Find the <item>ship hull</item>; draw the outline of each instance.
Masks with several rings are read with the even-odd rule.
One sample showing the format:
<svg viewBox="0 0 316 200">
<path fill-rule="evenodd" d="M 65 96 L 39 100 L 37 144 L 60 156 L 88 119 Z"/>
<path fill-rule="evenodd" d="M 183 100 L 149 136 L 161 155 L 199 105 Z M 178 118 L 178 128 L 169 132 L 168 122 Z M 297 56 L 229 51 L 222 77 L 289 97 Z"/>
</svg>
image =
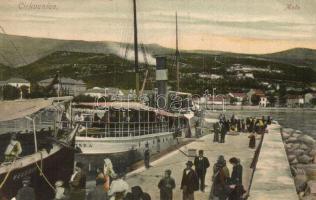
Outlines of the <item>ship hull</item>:
<svg viewBox="0 0 316 200">
<path fill-rule="evenodd" d="M 96 168 L 104 166 L 103 160 L 106 158 L 110 158 L 113 164 L 115 170 L 119 173 L 124 173 L 128 171 L 128 167 L 134 163 L 142 159 L 144 154 L 145 145 L 148 144 L 151 154 L 155 154 L 168 148 L 173 145 L 177 144 L 177 140 L 174 136 L 174 132 L 166 132 L 164 133 L 155 134 L 149 135 L 136 137 L 126 138 L 105 138 L 107 139 L 99 138 L 94 138 L 76 137 L 76 147 L 81 149 L 82 153 L 75 155 L 75 161 L 85 163 L 88 171 L 92 174 L 95 172 Z"/>
<path fill-rule="evenodd" d="M 16 195 L 18 191 L 22 186 L 22 182 L 23 178 L 27 177 L 31 177 L 31 185 L 34 189 L 36 194 L 36 198 L 41 200 L 54 198 L 54 191 L 49 185 L 44 178 L 44 175 L 52 185 L 58 180 L 62 180 L 67 183 L 72 173 L 74 157 L 74 153 L 68 149 L 59 147 L 57 151 L 37 162 L 34 162 L 19 168 L 12 170 L 6 180 L 1 190 L 8 199 L 10 199 Z M 6 173 L 0 174 L 0 180 L 1 182 L 6 178 Z M 43 174 L 42 176 L 39 167 L 42 170 Z M 53 148 L 58 148 L 57 146 Z"/>
</svg>

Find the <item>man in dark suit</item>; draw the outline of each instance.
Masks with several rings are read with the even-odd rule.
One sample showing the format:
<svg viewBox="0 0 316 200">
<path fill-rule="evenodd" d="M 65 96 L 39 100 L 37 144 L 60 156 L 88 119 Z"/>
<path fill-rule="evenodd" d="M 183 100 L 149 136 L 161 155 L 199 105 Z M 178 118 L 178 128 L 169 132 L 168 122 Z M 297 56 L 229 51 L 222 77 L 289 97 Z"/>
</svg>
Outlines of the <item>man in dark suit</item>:
<svg viewBox="0 0 316 200">
<path fill-rule="evenodd" d="M 197 176 L 196 172 L 192 169 L 193 163 L 192 161 L 188 161 L 186 164 L 186 168 L 184 169 L 181 184 L 181 188 L 183 191 L 183 200 L 194 200 L 194 191 L 197 191 L 199 187 L 198 177 Z"/>
<path fill-rule="evenodd" d="M 86 176 L 83 170 L 83 164 L 79 162 L 77 162 L 75 167 L 75 171 L 71 177 L 69 184 L 70 186 L 70 200 L 84 200 L 85 198 L 86 180 Z"/>
<path fill-rule="evenodd" d="M 199 156 L 195 157 L 194 164 L 195 168 L 199 181 L 199 187 L 202 192 L 204 192 L 205 184 L 205 176 L 207 171 L 207 167 L 208 169 L 210 165 L 208 158 L 204 157 L 204 153 L 203 150 L 199 150 Z"/>
</svg>

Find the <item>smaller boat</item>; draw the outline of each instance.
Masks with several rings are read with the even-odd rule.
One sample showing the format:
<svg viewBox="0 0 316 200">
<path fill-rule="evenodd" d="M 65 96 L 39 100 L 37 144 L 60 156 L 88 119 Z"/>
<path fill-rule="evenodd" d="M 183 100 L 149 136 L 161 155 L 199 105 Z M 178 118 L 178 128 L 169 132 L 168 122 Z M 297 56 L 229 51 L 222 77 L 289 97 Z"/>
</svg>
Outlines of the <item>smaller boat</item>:
<svg viewBox="0 0 316 200">
<path fill-rule="evenodd" d="M 0 116 L 0 155 L 0 161 L 2 162 L 0 166 L 0 191 L 6 198 L 10 199 L 17 194 L 18 189 L 22 187 L 22 179 L 26 177 L 30 177 L 32 186 L 35 190 L 37 199 L 52 199 L 54 196 L 53 186 L 56 180 L 62 180 L 67 183 L 72 173 L 74 159 L 73 144 L 73 139 L 80 125 L 72 126 L 71 121 L 65 117 L 67 112 L 65 104 L 70 105 L 71 98 L 57 98 L 9 101 L 0 102 L 0 113 L 7 113 Z M 17 140 L 21 143 L 22 151 L 21 155 L 17 158 L 9 161 L 4 161 L 4 153 L 6 148 L 10 142 L 11 133 L 17 134 Z"/>
</svg>

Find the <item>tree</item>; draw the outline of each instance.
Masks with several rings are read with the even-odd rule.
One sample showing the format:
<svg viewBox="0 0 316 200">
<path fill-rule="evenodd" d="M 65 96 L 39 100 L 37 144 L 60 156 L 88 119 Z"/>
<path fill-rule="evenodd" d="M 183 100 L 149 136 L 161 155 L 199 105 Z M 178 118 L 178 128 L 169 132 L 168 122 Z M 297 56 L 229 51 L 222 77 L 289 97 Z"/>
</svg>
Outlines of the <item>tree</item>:
<svg viewBox="0 0 316 200">
<path fill-rule="evenodd" d="M 260 100 L 260 96 L 259 96 L 255 94 L 251 96 L 251 101 L 253 105 L 259 105 Z"/>
<path fill-rule="evenodd" d="M 315 106 L 316 104 L 316 98 L 314 98 L 310 100 L 310 103 Z"/>
<path fill-rule="evenodd" d="M 17 88 L 10 85 L 6 85 L 4 86 L 3 87 L 3 93 L 2 91 L 3 99 L 6 100 L 12 100 L 20 98 L 20 90 Z"/>
<path fill-rule="evenodd" d="M 271 94 L 270 93 L 267 97 L 268 100 L 271 106 L 274 106 L 276 102 L 276 100 L 277 100 L 275 96 Z"/>
<path fill-rule="evenodd" d="M 281 84 L 283 85 L 280 85 L 280 88 L 278 92 L 279 96 L 278 94 L 279 98 L 279 104 L 283 106 L 285 105 L 287 100 L 286 96 L 287 94 L 285 85 Z"/>
<path fill-rule="evenodd" d="M 242 105 L 247 105 L 248 104 L 248 100 L 245 96 L 242 100 Z"/>
<path fill-rule="evenodd" d="M 233 97 L 231 97 L 230 100 L 230 104 L 234 105 L 237 101 L 237 98 Z"/>
</svg>

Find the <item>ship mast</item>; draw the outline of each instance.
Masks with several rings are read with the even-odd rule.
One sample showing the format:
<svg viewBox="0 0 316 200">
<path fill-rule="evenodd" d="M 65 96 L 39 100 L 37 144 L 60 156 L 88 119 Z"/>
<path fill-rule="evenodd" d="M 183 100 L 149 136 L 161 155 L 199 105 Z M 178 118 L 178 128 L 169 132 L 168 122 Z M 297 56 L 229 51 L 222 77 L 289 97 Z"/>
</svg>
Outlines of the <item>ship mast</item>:
<svg viewBox="0 0 316 200">
<path fill-rule="evenodd" d="M 136 88 L 136 92 L 137 98 L 139 95 L 139 71 L 138 54 L 138 45 L 137 28 L 137 21 L 136 4 L 136 0 L 133 0 L 133 5 L 134 21 L 134 49 L 135 63 L 134 63 L 136 78 L 135 76 L 136 85 L 135 83 Z"/>
<path fill-rule="evenodd" d="M 179 75 L 179 57 L 180 53 L 179 55 L 178 42 L 178 26 L 177 11 L 176 14 L 176 51 L 175 55 L 176 61 L 176 74 L 177 78 L 176 76 L 177 80 L 177 90 L 179 93 L 180 89 L 180 83 L 178 82 L 180 82 L 179 78 L 180 80 Z"/>
</svg>

